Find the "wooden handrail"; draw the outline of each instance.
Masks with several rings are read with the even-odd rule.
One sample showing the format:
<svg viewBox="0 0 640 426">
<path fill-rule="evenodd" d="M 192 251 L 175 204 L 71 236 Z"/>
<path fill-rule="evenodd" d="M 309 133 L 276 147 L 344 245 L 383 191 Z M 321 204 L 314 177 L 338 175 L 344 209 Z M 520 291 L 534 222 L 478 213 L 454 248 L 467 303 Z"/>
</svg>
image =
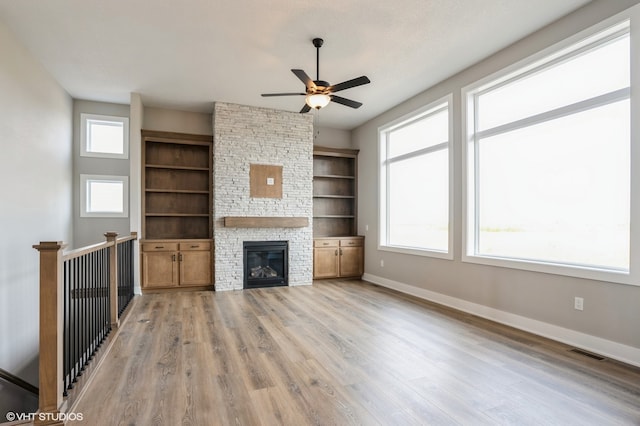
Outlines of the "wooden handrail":
<svg viewBox="0 0 640 426">
<path fill-rule="evenodd" d="M 129 236 L 125 236 L 117 238 L 116 241 L 118 244 L 131 240 L 135 240 L 139 237 L 137 237 L 137 232 L 131 232 Z"/>
<path fill-rule="evenodd" d="M 105 248 L 110 247 L 115 243 L 108 240 L 107 241 L 99 243 L 94 244 L 87 246 L 63 252 L 63 260 L 68 260 L 79 257 L 92 252 L 98 251 Z M 114 242 L 118 244 L 128 241 L 137 239 L 137 232 L 131 232 L 130 235 L 117 238 Z"/>
<path fill-rule="evenodd" d="M 74 249 L 63 253 L 63 258 L 62 256 L 63 261 L 70 260 L 90 253 L 95 252 L 111 246 L 115 243 L 111 241 L 106 242 L 98 243 L 80 248 Z"/>
<path fill-rule="evenodd" d="M 38 395 L 39 391 L 38 387 L 37 387 L 15 375 L 5 370 L 0 368 L 0 379 L 4 380 L 29 392 L 33 394 Z"/>
</svg>

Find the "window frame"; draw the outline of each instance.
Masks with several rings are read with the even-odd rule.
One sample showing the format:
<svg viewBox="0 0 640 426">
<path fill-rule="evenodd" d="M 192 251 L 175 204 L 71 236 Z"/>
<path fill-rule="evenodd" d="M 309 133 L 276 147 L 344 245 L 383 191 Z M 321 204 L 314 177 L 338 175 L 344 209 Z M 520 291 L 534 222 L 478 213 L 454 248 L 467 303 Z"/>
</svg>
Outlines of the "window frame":
<svg viewBox="0 0 640 426">
<path fill-rule="evenodd" d="M 454 166 L 453 143 L 453 95 L 449 94 L 441 98 L 396 119 L 378 128 L 378 162 L 379 170 L 378 195 L 379 199 L 378 208 L 379 223 L 378 228 L 378 250 L 443 259 L 453 260 L 454 256 L 454 190 L 453 186 Z M 435 152 L 446 150 L 448 166 L 448 234 L 446 251 L 427 248 L 396 246 L 388 243 L 389 219 L 388 215 L 389 207 L 389 197 L 388 193 L 389 181 L 387 170 L 387 136 L 390 131 L 404 127 L 445 109 L 447 110 L 448 127 L 447 131 L 448 141 L 397 156 L 404 159 Z"/>
<path fill-rule="evenodd" d="M 98 175 L 80 174 L 80 217 L 93 218 L 128 218 L 129 214 L 129 187 L 128 176 L 102 175 Z M 88 211 L 88 205 L 87 203 L 90 197 L 90 188 L 89 183 L 94 181 L 113 182 L 121 182 L 123 186 L 123 212 L 100 212 Z"/>
<path fill-rule="evenodd" d="M 80 116 L 81 127 L 80 132 L 81 136 L 80 151 L 80 157 L 104 158 L 119 159 L 129 159 L 129 118 L 127 117 L 102 115 L 98 114 L 81 113 Z M 123 154 L 94 151 L 90 151 L 88 148 L 90 143 L 88 135 L 90 121 L 101 121 L 111 123 L 117 123 L 122 124 L 123 132 Z"/>
<path fill-rule="evenodd" d="M 463 197 L 462 261 L 472 263 L 532 271 L 625 284 L 639 285 L 636 272 L 640 264 L 637 248 L 640 238 L 634 218 L 640 213 L 640 198 L 636 195 L 640 189 L 639 174 L 634 169 L 640 169 L 640 151 L 633 146 L 636 141 L 636 132 L 639 115 L 632 89 L 623 89 L 608 95 L 599 96 L 575 103 L 589 108 L 599 104 L 612 102 L 613 98 L 628 98 L 630 102 L 630 224 L 629 271 L 594 266 L 568 264 L 539 260 L 510 258 L 477 254 L 477 218 L 476 201 L 479 197 L 475 174 L 478 169 L 475 141 L 478 136 L 474 127 L 478 121 L 477 110 L 474 106 L 475 95 L 508 83 L 514 79 L 525 77 L 541 67 L 556 64 L 594 44 L 606 44 L 626 21 L 631 44 L 630 50 L 631 74 L 630 88 L 639 87 L 640 77 L 634 74 L 634 64 L 637 57 L 636 51 L 640 41 L 640 36 L 632 30 L 634 21 L 640 20 L 640 8 L 635 7 L 605 20 L 591 27 L 467 86 L 463 87 L 461 91 L 463 106 L 462 110 L 463 160 L 462 175 Z M 557 119 L 568 108 L 562 107 L 479 132 L 484 137 L 500 129 L 515 128 L 520 125 L 533 125 L 539 120 L 546 120 L 551 114 Z M 571 114 L 578 111 L 572 108 Z"/>
</svg>

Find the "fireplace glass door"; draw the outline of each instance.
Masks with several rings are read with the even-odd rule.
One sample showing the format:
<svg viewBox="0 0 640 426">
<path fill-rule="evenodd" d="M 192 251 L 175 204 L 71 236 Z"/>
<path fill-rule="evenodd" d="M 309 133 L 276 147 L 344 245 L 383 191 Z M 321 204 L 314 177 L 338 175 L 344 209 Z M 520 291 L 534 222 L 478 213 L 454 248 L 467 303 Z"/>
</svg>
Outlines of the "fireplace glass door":
<svg viewBox="0 0 640 426">
<path fill-rule="evenodd" d="M 246 241 L 243 243 L 244 261 L 244 289 L 263 287 L 282 286 L 288 286 L 288 241 Z"/>
</svg>

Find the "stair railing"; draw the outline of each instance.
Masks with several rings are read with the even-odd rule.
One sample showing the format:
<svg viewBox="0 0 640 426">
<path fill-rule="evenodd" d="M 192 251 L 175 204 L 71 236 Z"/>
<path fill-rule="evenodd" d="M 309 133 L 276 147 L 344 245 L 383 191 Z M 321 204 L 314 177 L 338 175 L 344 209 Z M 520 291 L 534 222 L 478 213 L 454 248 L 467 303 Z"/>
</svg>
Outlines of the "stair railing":
<svg viewBox="0 0 640 426">
<path fill-rule="evenodd" d="M 63 253 L 65 246 L 62 242 L 43 242 L 33 247 L 40 252 L 40 304 L 39 413 L 46 413 L 49 419 L 63 418 L 58 414 L 64 411 L 64 399 L 75 386 L 78 380 L 111 331 L 119 327 L 119 319 L 133 297 L 134 273 L 134 254 L 133 245 L 138 233 L 132 232 L 130 236 L 118 238 L 116 232 L 106 232 L 104 242 Z"/>
</svg>

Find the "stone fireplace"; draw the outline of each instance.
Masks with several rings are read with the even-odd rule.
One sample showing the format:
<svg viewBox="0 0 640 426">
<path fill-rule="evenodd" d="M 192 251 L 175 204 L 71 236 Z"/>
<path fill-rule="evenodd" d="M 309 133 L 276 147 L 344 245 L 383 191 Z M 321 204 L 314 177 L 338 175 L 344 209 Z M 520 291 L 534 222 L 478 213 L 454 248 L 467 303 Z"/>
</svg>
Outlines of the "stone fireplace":
<svg viewBox="0 0 640 426">
<path fill-rule="evenodd" d="M 288 286 L 312 284 L 313 255 L 312 222 L 313 117 L 308 114 L 293 113 L 276 110 L 216 102 L 214 106 L 213 120 L 214 140 L 214 183 L 213 194 L 215 287 L 216 291 L 244 289 L 244 243 L 254 241 L 288 241 Z M 282 167 L 282 193 L 280 198 L 257 198 L 250 195 L 250 167 L 257 164 Z M 243 225 L 225 226 L 225 218 L 279 218 L 275 225 Z M 297 224 L 301 218 L 306 218 L 302 225 Z"/>
</svg>

